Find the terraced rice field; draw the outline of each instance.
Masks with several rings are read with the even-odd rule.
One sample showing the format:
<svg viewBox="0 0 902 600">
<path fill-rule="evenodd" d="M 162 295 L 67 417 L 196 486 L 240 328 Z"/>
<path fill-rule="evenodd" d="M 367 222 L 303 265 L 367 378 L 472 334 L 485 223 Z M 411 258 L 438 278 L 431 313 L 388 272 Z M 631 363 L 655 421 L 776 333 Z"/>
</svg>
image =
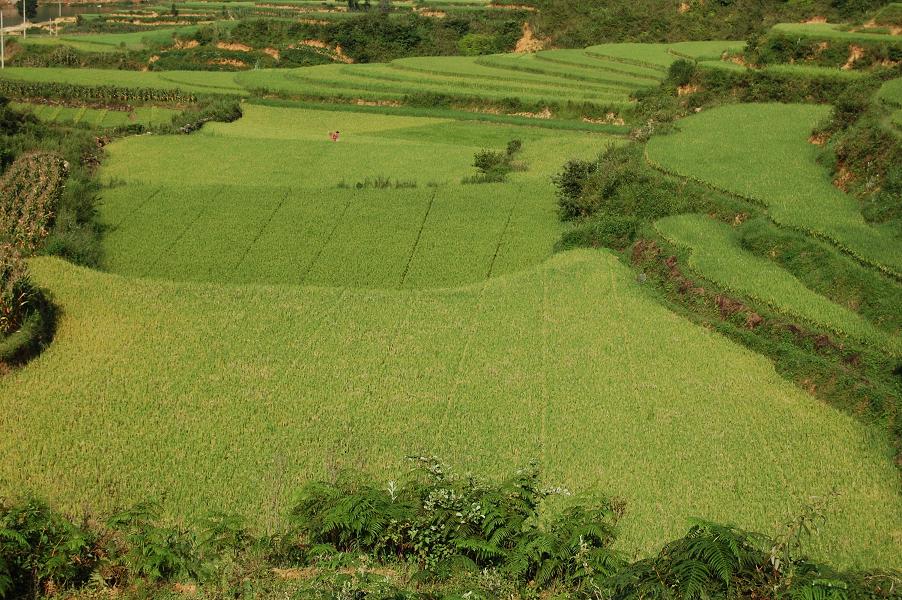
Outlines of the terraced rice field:
<svg viewBox="0 0 902 600">
<path fill-rule="evenodd" d="M 663 538 L 684 532 L 687 517 L 697 515 L 770 531 L 811 496 L 841 491 L 827 523 L 811 550 L 843 564 L 901 566 L 894 550 L 901 522 L 897 474 L 878 435 L 850 417 L 828 408 L 778 376 L 768 361 L 668 312 L 634 280 L 634 274 L 605 252 L 575 250 L 521 272 L 458 289 L 439 291 L 378 291 L 349 288 L 168 283 L 102 274 L 46 258 L 32 264 L 39 283 L 51 287 L 64 312 L 54 344 L 28 367 L 0 380 L 0 430 L 17 435 L 0 435 L 0 489 L 23 483 L 64 506 L 108 506 L 166 492 L 169 507 L 185 515 L 216 509 L 243 512 L 262 525 L 274 520 L 300 482 L 351 465 L 388 476 L 403 469 L 404 454 L 432 451 L 475 472 L 499 474 L 536 456 L 542 460 L 547 480 L 579 490 L 597 489 L 624 497 L 629 507 L 620 543 L 629 551 L 649 551 Z"/>
<path fill-rule="evenodd" d="M 83 124 L 105 128 L 110 128 L 136 124 L 141 124 L 149 127 L 168 124 L 179 111 L 160 107 L 137 107 L 130 111 L 95 109 L 83 107 L 69 107 L 53 105 L 12 103 L 17 110 L 29 112 L 42 121 L 72 124 Z"/>
<path fill-rule="evenodd" d="M 783 313 L 829 329 L 834 332 L 855 337 L 880 350 L 902 357 L 902 341 L 879 330 L 859 315 L 810 290 L 791 274 L 768 260 L 756 256 L 740 247 L 730 226 L 701 215 L 681 215 L 666 218 L 655 223 L 655 228 L 673 242 L 691 251 L 689 265 L 704 277 L 742 296 L 760 300 Z"/>
<path fill-rule="evenodd" d="M 833 186 L 825 170 L 816 163 L 816 147 L 807 141 L 813 127 L 829 113 L 829 106 L 755 104 L 723 106 L 688 118 L 681 122 L 678 134 L 654 137 L 647 145 L 647 156 L 652 163 L 669 172 L 694 179 L 753 200 L 767 207 L 770 216 L 778 223 L 808 232 L 831 241 L 849 254 L 896 275 L 902 274 L 902 247 L 893 231 L 886 228 L 868 225 L 862 217 L 856 201 Z"/>
<path fill-rule="evenodd" d="M 131 137 L 112 143 L 101 171 L 106 272 L 83 269 L 49 257 L 31 261 L 36 282 L 52 291 L 62 313 L 54 341 L 36 360 L 0 379 L 0 493 L 27 487 L 67 509 L 87 505 L 99 511 L 164 494 L 170 514 L 189 517 L 215 510 L 242 513 L 263 529 L 278 519 L 298 485 L 350 466 L 388 477 L 404 469 L 403 456 L 427 452 L 487 476 L 538 457 L 548 483 L 621 496 L 629 507 L 618 544 L 632 554 L 645 554 L 684 531 L 693 515 L 771 533 L 813 496 L 840 493 L 820 534 L 807 550 L 840 566 L 901 567 L 902 511 L 891 450 L 880 432 L 825 405 L 777 374 L 769 361 L 671 312 L 612 253 L 586 250 L 551 254 L 560 232 L 551 177 L 568 158 L 590 158 L 618 139 L 577 121 L 569 129 L 481 122 L 333 109 L 281 108 L 245 101 L 243 118 L 231 124 L 211 123 L 192 135 Z M 715 60 L 737 42 L 664 45 L 613 44 L 519 56 L 405 59 L 385 65 L 347 65 L 234 73 L 6 69 L 4 77 L 251 95 L 253 89 L 377 101 L 448 89 L 482 98 L 625 104 L 633 90 L 656 84 L 680 55 Z M 805 139 L 825 107 L 751 105 L 705 111 L 678 124 L 682 131 L 650 141 L 647 156 L 665 169 L 756 199 L 779 222 L 827 237 L 863 260 L 895 271 L 902 262 L 883 231 L 866 225 L 849 199 L 833 188 Z M 898 344 L 772 267 L 744 254 L 725 231 L 696 216 L 658 222 L 659 229 L 693 250 L 693 267 L 730 287 L 725 268 L 747 271 L 754 288 L 736 288 L 791 314 L 896 350 Z M 501 184 L 463 185 L 476 151 L 502 148 L 512 139 L 523 140 L 521 160 L 528 168 Z M 382 190 L 364 184 L 379 179 L 402 185 Z"/>
<path fill-rule="evenodd" d="M 130 88 L 180 89 L 191 93 L 249 95 L 247 91 L 235 82 L 235 74 L 227 72 L 177 71 L 146 72 L 106 69 L 31 68 L 12 67 L 4 69 L 0 74 L 0 78 L 32 82 L 46 82 L 90 86 L 114 86 Z"/>
<path fill-rule="evenodd" d="M 115 52 L 123 50 L 138 50 L 143 49 L 150 45 L 160 45 L 171 44 L 175 33 L 188 34 L 196 30 L 196 25 L 176 28 L 156 28 L 151 30 L 126 33 L 78 34 L 72 34 L 57 36 L 34 36 L 21 39 L 20 43 L 27 45 L 64 45 L 88 52 Z"/>
<path fill-rule="evenodd" d="M 886 42 L 902 44 L 902 36 L 885 33 L 873 33 L 864 31 L 849 31 L 842 25 L 826 23 L 781 23 L 773 26 L 772 31 L 787 35 L 820 39 L 857 42 Z"/>
<path fill-rule="evenodd" d="M 212 124 L 193 136 L 134 137 L 112 145 L 100 178 L 121 184 L 104 193 L 103 220 L 111 227 L 106 239 L 107 268 L 123 274 L 185 280 L 342 285 L 391 288 L 459 285 L 538 263 L 548 257 L 558 233 L 549 176 L 573 153 L 589 158 L 613 138 L 600 134 L 460 122 L 447 119 L 370 115 L 361 113 L 246 106 L 244 118 L 232 124 Z M 476 172 L 470 167 L 474 153 L 482 148 L 502 148 L 515 137 L 524 143 L 523 159 L 530 168 L 504 184 L 461 185 L 461 179 Z M 381 178 L 417 185 L 411 189 L 356 189 L 358 183 Z M 340 130 L 343 136 L 337 145 L 327 138 L 331 130 Z"/>
<path fill-rule="evenodd" d="M 668 65 L 682 55 L 719 57 L 722 52 L 743 46 L 736 42 L 692 42 L 667 45 L 612 44 L 581 50 L 555 50 L 526 55 L 495 55 L 483 57 L 422 57 L 397 60 L 387 64 L 333 64 L 293 69 L 254 70 L 235 73 L 180 71 L 142 73 L 99 69 L 7 69 L 0 77 L 23 80 L 137 87 L 177 88 L 196 93 L 249 94 L 257 91 L 315 98 L 337 98 L 372 101 L 397 101 L 415 94 L 434 94 L 499 102 L 514 100 L 533 105 L 591 104 L 614 109 L 630 104 L 630 95 L 637 90 L 657 85 L 664 76 Z"/>
</svg>

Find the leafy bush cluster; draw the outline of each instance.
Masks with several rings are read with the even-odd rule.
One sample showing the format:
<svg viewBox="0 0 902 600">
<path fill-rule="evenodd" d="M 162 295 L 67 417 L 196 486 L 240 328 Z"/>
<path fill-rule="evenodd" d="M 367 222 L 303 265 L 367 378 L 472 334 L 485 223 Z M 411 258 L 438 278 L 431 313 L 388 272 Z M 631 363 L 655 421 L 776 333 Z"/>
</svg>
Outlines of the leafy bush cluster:
<svg viewBox="0 0 902 600">
<path fill-rule="evenodd" d="M 830 119 L 815 134 L 828 139 L 819 158 L 834 174 L 836 183 L 846 190 L 858 196 L 863 202 L 863 216 L 870 222 L 887 224 L 899 230 L 902 226 L 902 203 L 898 202 L 902 194 L 902 146 L 898 134 L 885 125 L 894 108 L 872 98 L 879 82 L 866 81 L 850 86 L 836 98 Z"/>
<path fill-rule="evenodd" d="M 461 181 L 466 184 L 501 182 L 505 181 L 508 174 L 514 171 L 523 171 L 527 167 L 521 162 L 517 161 L 516 156 L 522 151 L 522 140 L 514 139 L 509 141 L 504 151 L 496 151 L 485 149 L 478 151 L 474 156 L 473 166 L 479 171 L 477 175 L 465 178 Z"/>
<path fill-rule="evenodd" d="M 846 64 L 855 49 L 856 60 L 850 65 L 855 69 L 866 69 L 882 63 L 898 62 L 902 57 L 902 46 L 896 43 L 884 42 L 825 40 L 812 37 L 791 36 L 783 33 L 770 33 L 765 36 L 751 36 L 744 55 L 749 63 L 760 65 L 792 63 L 797 64 L 806 64 L 837 68 Z"/>
<path fill-rule="evenodd" d="M 165 520 L 159 503 L 144 503 L 99 522 L 87 519 L 75 524 L 34 498 L 0 503 L 0 597 L 40 596 L 87 586 L 143 590 L 142 596 L 168 582 L 198 582 L 211 597 L 234 597 L 265 588 L 273 573 L 286 573 L 305 590 L 326 597 L 371 598 L 446 598 L 539 597 L 550 593 L 569 598 L 609 598 L 613 600 L 739 597 L 867 599 L 892 598 L 902 576 L 896 572 L 846 573 L 806 559 L 804 545 L 823 519 L 823 501 L 813 503 L 772 537 L 704 521 L 695 521 L 686 536 L 667 544 L 654 556 L 633 562 L 612 547 L 624 506 L 621 501 L 569 497 L 567 490 L 541 488 L 535 464 L 497 483 L 486 483 L 471 475 L 459 475 L 433 457 L 417 457 L 415 471 L 404 481 L 381 485 L 358 476 L 343 475 L 335 482 L 311 482 L 301 489 L 281 533 L 256 538 L 240 518 L 215 514 L 188 528 Z M 544 508 L 547 499 L 555 495 L 564 506 L 553 512 Z"/>
<path fill-rule="evenodd" d="M 553 178 L 558 192 L 558 206 L 562 219 L 573 222 L 574 226 L 564 236 L 559 245 L 564 248 L 578 246 L 603 246 L 622 249 L 631 244 L 643 223 L 648 223 L 668 215 L 713 209 L 707 193 L 697 185 L 665 177 L 646 164 L 639 144 L 632 143 L 620 146 L 610 145 L 595 161 L 571 160 L 565 164 L 562 171 Z"/>
</svg>

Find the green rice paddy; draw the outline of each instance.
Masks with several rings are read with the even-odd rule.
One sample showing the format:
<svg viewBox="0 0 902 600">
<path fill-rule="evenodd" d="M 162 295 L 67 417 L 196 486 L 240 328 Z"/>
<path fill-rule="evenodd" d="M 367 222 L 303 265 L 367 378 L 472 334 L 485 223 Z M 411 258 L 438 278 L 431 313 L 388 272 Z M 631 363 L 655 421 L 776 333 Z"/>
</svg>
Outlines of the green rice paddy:
<svg viewBox="0 0 902 600">
<path fill-rule="evenodd" d="M 171 512 L 196 515 L 214 509 L 241 512 L 263 527 L 278 517 L 296 486 L 342 467 L 357 467 L 385 475 L 402 471 L 404 454 L 429 451 L 479 473 L 499 474 L 536 456 L 542 461 L 548 483 L 617 494 L 629 502 L 621 542 L 628 551 L 643 552 L 684 531 L 689 516 L 704 516 L 770 532 L 813 495 L 841 492 L 812 552 L 849 565 L 900 566 L 898 476 L 878 433 L 819 402 L 777 375 L 768 361 L 665 310 L 612 255 L 596 251 L 574 251 L 514 274 L 446 291 L 377 291 L 352 288 L 171 283 L 103 274 L 47 258 L 32 263 L 38 282 L 51 288 L 64 311 L 54 343 L 37 360 L 0 381 L 0 433 L 0 454 L 0 489 L 26 486 L 63 505 L 104 508 L 164 493 Z"/>
<path fill-rule="evenodd" d="M 247 105 L 243 119 L 231 124 L 211 124 L 193 136 L 132 137 L 112 145 L 100 178 L 120 184 L 104 193 L 102 216 L 110 229 L 106 237 L 106 259 L 109 270 L 129 275 L 189 280 L 367 286 L 388 288 L 460 285 L 541 262 L 549 256 L 559 231 L 554 213 L 551 174 L 572 154 L 588 158 L 613 139 L 609 135 L 453 121 L 449 119 L 393 116 L 323 110 L 305 110 Z M 528 171 L 514 174 L 505 184 L 460 185 L 461 179 L 476 172 L 470 167 L 474 153 L 485 147 L 502 149 L 510 139 L 522 139 Z M 416 187 L 401 189 L 356 189 L 380 178 Z M 342 132 L 340 143 L 332 143 L 327 134 L 335 129 Z"/>
<path fill-rule="evenodd" d="M 103 273 L 45 257 L 30 261 L 36 282 L 51 291 L 61 315 L 54 341 L 38 358 L 0 379 L 0 494 L 29 489 L 65 508 L 109 509 L 154 496 L 165 497 L 167 512 L 179 518 L 220 510 L 242 514 L 263 530 L 278 520 L 301 483 L 357 467 L 385 479 L 402 471 L 406 454 L 434 453 L 466 470 L 494 476 L 537 457 L 547 483 L 620 496 L 628 506 L 618 544 L 630 554 L 643 555 L 684 531 L 691 516 L 771 533 L 813 497 L 840 492 L 809 551 L 841 566 L 902 568 L 902 504 L 891 449 L 882 432 L 827 406 L 777 374 L 770 361 L 664 308 L 653 291 L 614 255 L 601 249 L 552 253 L 561 232 L 551 178 L 569 158 L 592 158 L 620 138 L 587 123 L 390 106 L 410 94 L 448 93 L 485 100 L 623 105 L 635 90 L 656 85 L 681 56 L 716 61 L 742 42 L 689 42 L 680 44 L 605 44 L 582 50 L 549 50 L 526 56 L 411 58 L 378 65 L 336 65 L 230 73 L 44 69 L 6 69 L 0 77 L 252 96 L 262 91 L 389 106 L 276 106 L 274 100 L 245 100 L 241 120 L 209 124 L 191 135 L 146 135 L 122 138 L 104 148 L 100 218 L 105 226 Z M 891 233 L 865 223 L 854 200 L 834 188 L 806 138 L 828 106 L 736 105 L 706 111 L 678 122 L 675 134 L 654 136 L 647 146 L 648 159 L 664 170 L 753 199 L 778 223 L 826 238 L 867 264 L 902 274 L 902 249 Z M 895 353 L 900 341 L 808 289 L 785 271 L 742 250 L 727 226 L 697 215 L 659 220 L 657 230 L 691 252 L 690 267 L 723 286 L 785 313 Z M 464 184 L 477 150 L 502 150 L 512 138 L 523 142 L 519 169 L 503 183 Z M 110 112 L 73 115 L 39 106 L 40 118 L 106 123 Z M 163 119 L 161 112 L 136 112 L 136 118 Z"/>
<path fill-rule="evenodd" d="M 894 232 L 887 228 L 866 224 L 856 201 L 833 186 L 826 171 L 816 161 L 817 147 L 807 142 L 814 125 L 827 116 L 830 107 L 806 105 L 754 104 L 722 106 L 685 119 L 679 126 L 680 131 L 672 135 L 655 137 L 647 144 L 647 156 L 652 163 L 667 171 L 704 182 L 717 188 L 749 198 L 765 206 L 772 220 L 832 241 L 849 254 L 897 275 L 902 274 L 902 246 Z"/>
<path fill-rule="evenodd" d="M 773 308 L 783 313 L 829 329 L 834 332 L 854 337 L 878 349 L 902 356 L 902 340 L 877 329 L 868 321 L 859 315 L 810 290 L 784 269 L 743 249 L 738 243 L 730 226 L 701 215 L 680 215 L 659 220 L 655 226 L 665 237 L 691 251 L 689 265 L 703 276 L 740 295 L 761 300 Z"/>
<path fill-rule="evenodd" d="M 74 124 L 82 124 L 104 128 L 120 127 L 135 124 L 140 124 L 150 127 L 168 124 L 179 111 L 155 106 L 137 107 L 129 111 L 104 109 L 95 109 L 84 107 L 71 107 L 41 104 L 12 103 L 17 110 L 31 113 L 40 120 L 59 123 Z"/>
</svg>

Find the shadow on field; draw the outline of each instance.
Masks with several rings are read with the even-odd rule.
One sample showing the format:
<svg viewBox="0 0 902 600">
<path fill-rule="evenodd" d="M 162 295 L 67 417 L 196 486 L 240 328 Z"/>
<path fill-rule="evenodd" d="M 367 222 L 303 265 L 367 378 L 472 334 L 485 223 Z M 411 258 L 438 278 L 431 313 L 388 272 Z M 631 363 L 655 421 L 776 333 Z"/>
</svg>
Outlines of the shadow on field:
<svg viewBox="0 0 902 600">
<path fill-rule="evenodd" d="M 27 318 L 19 330 L 0 341 L 0 376 L 7 374 L 12 370 L 22 366 L 40 354 L 54 339 L 61 310 L 53 301 L 52 296 L 49 291 L 41 289 L 37 297 L 36 307 Z"/>
</svg>

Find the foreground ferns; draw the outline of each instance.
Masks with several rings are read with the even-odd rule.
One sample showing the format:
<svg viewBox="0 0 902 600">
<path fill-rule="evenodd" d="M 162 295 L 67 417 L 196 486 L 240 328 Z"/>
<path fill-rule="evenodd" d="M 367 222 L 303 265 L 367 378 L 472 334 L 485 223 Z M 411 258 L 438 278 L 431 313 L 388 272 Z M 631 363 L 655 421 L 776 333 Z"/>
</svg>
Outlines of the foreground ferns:
<svg viewBox="0 0 902 600">
<path fill-rule="evenodd" d="M 802 550 L 823 519 L 827 499 L 807 506 L 774 537 L 702 520 L 694 521 L 685 536 L 664 545 L 656 555 L 632 562 L 613 547 L 625 503 L 607 498 L 572 498 L 567 490 L 541 488 L 535 464 L 500 482 L 487 482 L 470 475 L 459 475 L 433 457 L 415 457 L 413 473 L 404 481 L 381 485 L 359 476 L 343 475 L 334 481 L 309 483 L 299 491 L 283 530 L 257 538 L 241 518 L 215 513 L 191 528 L 166 522 L 160 502 L 143 502 L 110 518 L 103 524 L 74 524 L 35 499 L 0 505 L 0 598 L 50 596 L 62 589 L 125 588 L 144 598 L 170 586 L 179 591 L 196 588 L 205 598 L 240 597 L 272 589 L 273 580 L 288 575 L 301 597 L 396 599 L 553 597 L 619 600 L 671 600 L 765 598 L 776 600 L 876 600 L 901 597 L 902 574 L 895 572 L 848 573 L 809 560 Z M 560 508 L 553 511 L 543 505 L 549 496 L 559 496 Z"/>
</svg>

